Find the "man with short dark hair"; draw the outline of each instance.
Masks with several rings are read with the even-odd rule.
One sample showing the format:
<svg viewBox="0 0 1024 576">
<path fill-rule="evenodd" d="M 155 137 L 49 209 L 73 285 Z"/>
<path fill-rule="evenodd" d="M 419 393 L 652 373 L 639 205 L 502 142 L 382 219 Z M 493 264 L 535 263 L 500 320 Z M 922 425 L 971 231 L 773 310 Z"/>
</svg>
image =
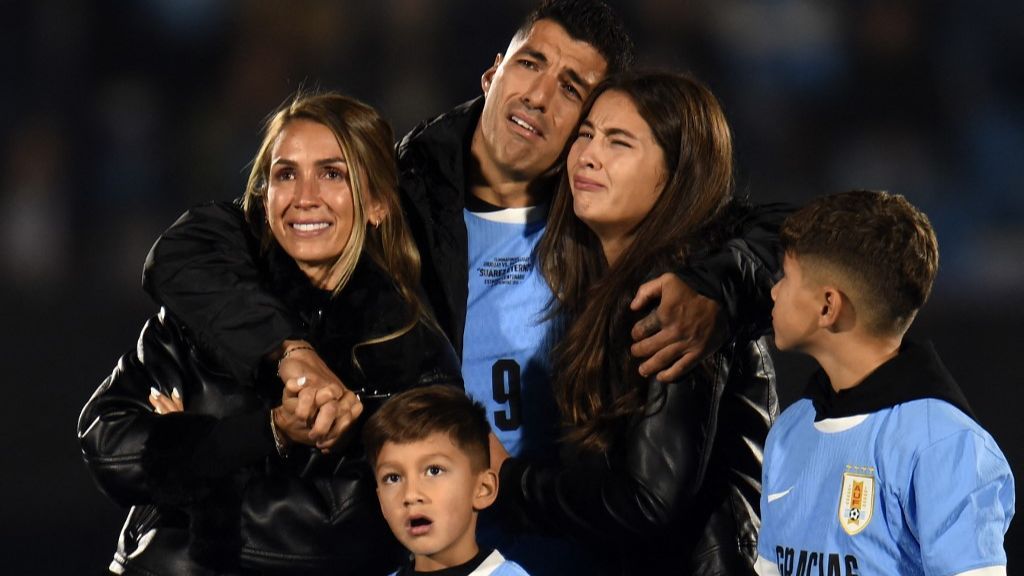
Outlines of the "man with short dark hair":
<svg viewBox="0 0 1024 576">
<path fill-rule="evenodd" d="M 494 431 L 512 455 L 552 456 L 559 424 L 547 375 L 550 322 L 545 313 L 551 294 L 530 257 L 544 230 L 548 202 L 557 182 L 559 155 L 576 126 L 584 100 L 600 79 L 631 64 L 633 48 L 620 21 L 604 3 L 593 0 L 548 0 L 529 15 L 507 48 L 481 76 L 483 95 L 415 128 L 397 145 L 403 207 L 423 259 L 422 281 L 438 322 L 462 356 L 467 393 L 485 405 Z M 337 381 L 310 347 L 301 344 L 306 327 L 260 288 L 260 274 L 253 263 L 241 213 L 228 202 L 195 207 L 162 236 L 149 255 L 144 283 L 148 291 L 195 332 L 198 339 L 238 375 L 250 374 L 286 350 L 294 350 L 277 365 L 282 380 L 304 376 L 309 387 Z M 780 218 L 763 211 L 746 223 L 743 237 L 732 240 L 721 253 L 708 256 L 678 275 L 666 274 L 642 286 L 633 306 L 638 309 L 657 299 L 659 307 L 635 327 L 634 355 L 649 358 L 639 369 L 670 381 L 722 344 L 727 330 L 766 329 L 770 302 L 769 293 L 777 263 L 774 228 Z M 736 442 L 737 459 L 750 464 L 738 477 L 758 478 L 760 471 L 759 445 L 777 409 L 772 383 L 746 389 L 755 396 L 736 405 L 753 407 L 744 417 L 755 443 Z M 738 491 L 746 495 L 756 525 L 757 489 L 753 482 Z M 545 570 L 503 545 L 508 554 L 537 575 Z M 769 357 L 749 371 L 774 380 Z"/>
</svg>

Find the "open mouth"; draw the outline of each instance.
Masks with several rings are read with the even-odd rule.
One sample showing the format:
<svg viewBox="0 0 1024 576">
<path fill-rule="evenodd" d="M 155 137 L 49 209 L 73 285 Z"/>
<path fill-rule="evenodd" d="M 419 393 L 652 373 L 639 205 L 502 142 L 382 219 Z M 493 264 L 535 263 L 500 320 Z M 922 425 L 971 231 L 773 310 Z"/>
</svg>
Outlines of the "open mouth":
<svg viewBox="0 0 1024 576">
<path fill-rule="evenodd" d="M 425 534 L 430 531 L 433 522 L 429 517 L 422 516 L 411 517 L 408 523 L 408 529 L 411 535 L 417 536 Z"/>
<path fill-rule="evenodd" d="M 534 135 L 541 137 L 543 136 L 543 132 L 533 125 L 525 120 L 514 114 L 509 116 L 509 121 L 515 125 Z"/>
</svg>

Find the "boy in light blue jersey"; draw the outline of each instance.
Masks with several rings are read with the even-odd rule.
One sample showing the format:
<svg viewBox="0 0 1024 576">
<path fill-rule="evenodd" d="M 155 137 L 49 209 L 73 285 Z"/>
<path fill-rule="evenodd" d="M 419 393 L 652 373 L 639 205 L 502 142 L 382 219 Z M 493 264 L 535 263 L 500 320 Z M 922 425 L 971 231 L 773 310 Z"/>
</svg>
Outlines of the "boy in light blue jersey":
<svg viewBox="0 0 1024 576">
<path fill-rule="evenodd" d="M 992 437 L 976 422 L 964 396 L 930 344 L 920 344 L 902 337 L 929 294 L 938 264 L 937 240 L 927 218 L 902 197 L 881 192 L 855 191 L 817 199 L 788 219 L 783 229 L 784 277 L 773 287 L 773 323 L 777 348 L 810 354 L 821 366 L 802 398 L 784 412 L 770 432 L 765 451 L 757 572 L 762 575 L 820 575 L 919 574 L 988 576 L 1007 574 L 1003 538 L 1014 512 L 1014 483 L 1008 464 Z"/>
<path fill-rule="evenodd" d="M 409 390 L 390 399 L 369 419 L 363 432 L 366 455 L 377 481 L 377 492 L 383 514 L 394 535 L 411 553 L 410 561 L 392 576 L 408 576 L 437 573 L 446 576 L 529 576 L 519 565 L 504 558 L 497 550 L 480 548 L 477 543 L 476 528 L 478 513 L 492 504 L 497 494 L 498 476 L 489 466 L 489 426 L 482 406 L 470 398 L 458 387 L 449 385 L 432 385 Z"/>
</svg>

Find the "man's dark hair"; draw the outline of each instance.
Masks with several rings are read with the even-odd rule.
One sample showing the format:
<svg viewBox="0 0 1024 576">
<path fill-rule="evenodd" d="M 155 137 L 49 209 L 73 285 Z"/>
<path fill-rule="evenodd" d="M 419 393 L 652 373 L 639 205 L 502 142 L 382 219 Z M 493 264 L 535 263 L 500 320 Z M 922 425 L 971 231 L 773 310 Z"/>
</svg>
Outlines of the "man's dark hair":
<svg viewBox="0 0 1024 576">
<path fill-rule="evenodd" d="M 621 18 L 606 4 L 598 0 L 544 0 L 539 6 L 529 13 L 515 34 L 516 39 L 525 37 L 537 22 L 546 19 L 558 24 L 574 39 L 585 42 L 595 48 L 607 62 L 609 75 L 628 70 L 634 63 L 634 45 Z"/>
<path fill-rule="evenodd" d="M 859 312 L 865 319 L 865 324 L 876 334 L 904 333 L 929 296 L 938 267 L 939 254 L 935 233 L 927 217 L 902 196 L 881 191 L 856 190 L 817 198 L 786 219 L 780 234 L 781 246 L 788 253 L 799 259 L 801 266 L 811 274 L 824 269 L 835 271 L 848 281 L 861 298 Z"/>
<path fill-rule="evenodd" d="M 376 461 L 385 443 L 390 442 L 404 444 L 422 440 L 435 433 L 447 434 L 456 446 L 468 456 L 475 472 L 489 468 L 490 461 L 489 440 L 490 427 L 483 406 L 471 399 L 460 387 L 439 384 L 411 389 L 392 397 L 368 420 L 362 434 L 367 459 L 372 467 L 376 467 Z"/>
</svg>

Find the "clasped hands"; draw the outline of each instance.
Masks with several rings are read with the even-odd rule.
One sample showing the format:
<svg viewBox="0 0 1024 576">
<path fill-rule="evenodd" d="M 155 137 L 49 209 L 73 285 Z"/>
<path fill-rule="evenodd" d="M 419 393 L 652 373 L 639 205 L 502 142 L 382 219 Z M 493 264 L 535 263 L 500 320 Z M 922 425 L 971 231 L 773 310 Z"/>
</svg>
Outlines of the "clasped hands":
<svg viewBox="0 0 1024 576">
<path fill-rule="evenodd" d="M 312 347 L 301 341 L 286 341 L 281 348 L 283 354 L 278 365 L 278 375 L 284 383 L 280 405 L 274 408 L 271 415 L 279 440 L 287 444 L 302 444 L 315 447 L 325 453 L 344 446 L 351 438 L 347 433 L 362 413 L 363 405 L 358 396 L 342 384 L 339 378 L 331 371 Z M 176 389 L 169 397 L 161 393 L 153 387 L 148 400 L 159 415 L 183 411 L 183 401 Z"/>
<path fill-rule="evenodd" d="M 301 341 L 286 341 L 282 347 L 284 354 L 278 364 L 278 375 L 284 383 L 281 405 L 273 409 L 272 416 L 279 435 L 287 443 L 295 443 L 314 446 L 326 454 L 336 447 L 344 446 L 350 439 L 346 433 L 363 412 L 363 405 L 358 396 L 344 385 L 309 345 Z"/>
</svg>

